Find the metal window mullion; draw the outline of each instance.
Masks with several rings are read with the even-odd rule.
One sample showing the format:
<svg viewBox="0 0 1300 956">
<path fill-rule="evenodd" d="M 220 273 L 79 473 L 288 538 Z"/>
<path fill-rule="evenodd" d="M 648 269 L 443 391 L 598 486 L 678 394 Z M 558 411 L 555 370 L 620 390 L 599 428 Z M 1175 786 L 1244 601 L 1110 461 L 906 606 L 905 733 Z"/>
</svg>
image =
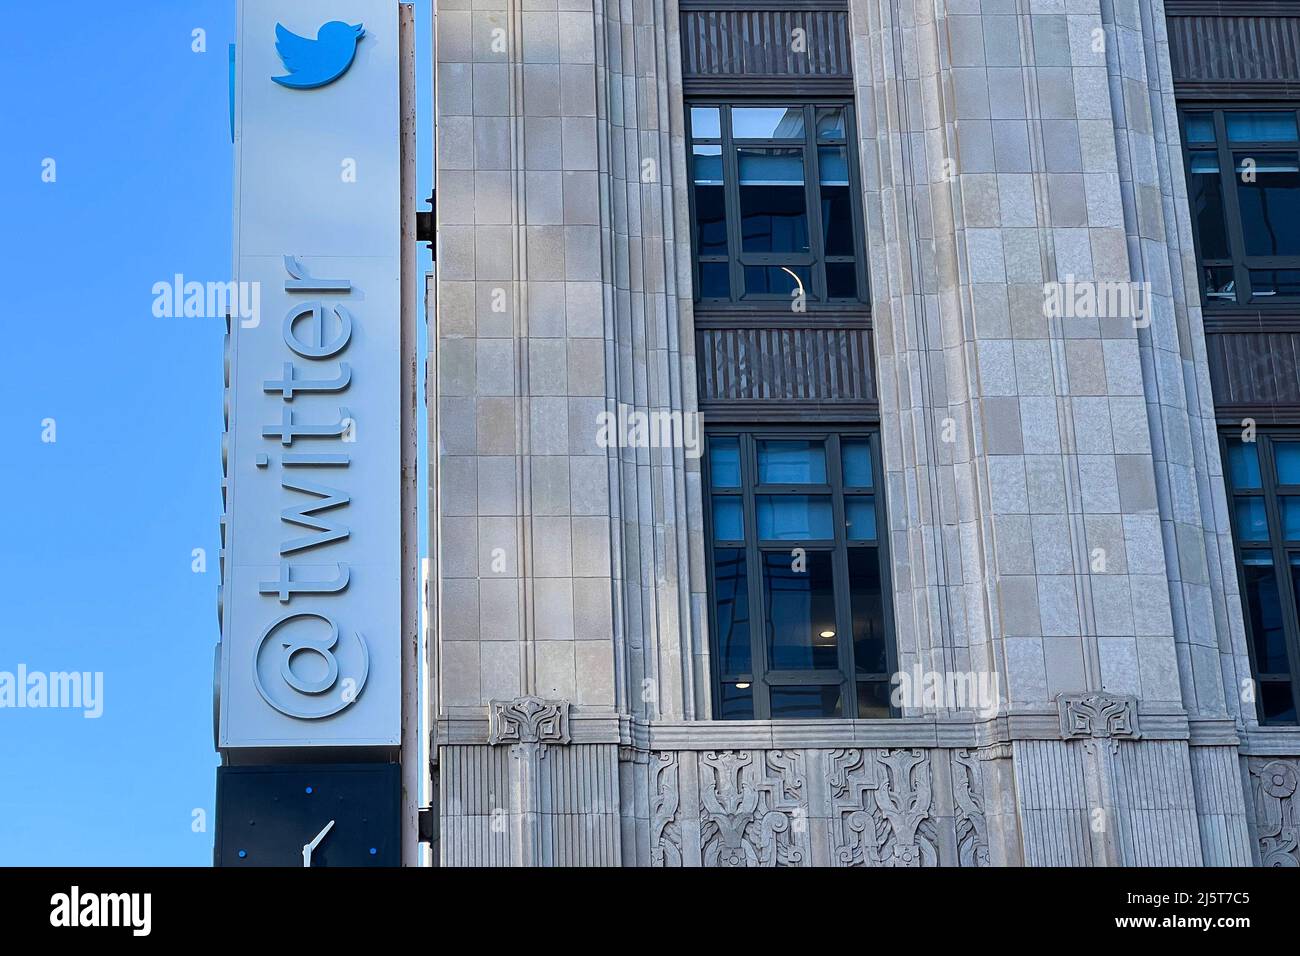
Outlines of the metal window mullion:
<svg viewBox="0 0 1300 956">
<path fill-rule="evenodd" d="M 847 551 L 844 496 L 839 433 L 825 435 L 824 446 L 827 459 L 827 474 L 832 490 L 831 494 L 834 548 L 832 561 L 833 579 L 833 596 L 836 614 L 837 648 L 837 661 L 841 675 L 841 716 L 848 718 L 856 717 L 856 689 L 854 677 L 851 588 Z"/>
<path fill-rule="evenodd" d="M 1251 304 L 1252 296 L 1248 269 L 1245 262 L 1246 249 L 1237 190 L 1235 159 L 1227 138 L 1225 111 L 1218 109 L 1213 111 L 1225 213 L 1227 236 L 1233 260 L 1236 304 L 1240 306 Z"/>
<path fill-rule="evenodd" d="M 750 687 L 754 719 L 770 719 L 770 694 L 767 681 L 768 664 L 767 653 L 767 622 L 764 606 L 764 575 L 759 543 L 754 490 L 756 483 L 756 446 L 752 432 L 740 433 L 741 481 L 746 538 L 745 550 L 749 587 L 748 591 L 751 625 L 751 668 L 754 677 Z"/>
<path fill-rule="evenodd" d="M 806 102 L 803 106 L 805 126 L 805 140 L 803 160 L 803 173 L 805 180 L 805 197 L 809 237 L 809 252 L 814 257 L 810 273 L 813 301 L 827 302 L 823 237 L 821 219 L 819 149 L 816 133 L 816 121 L 815 106 Z"/>
<path fill-rule="evenodd" d="M 731 105 L 722 103 L 719 107 L 720 132 L 722 147 L 724 206 L 726 212 L 729 261 L 729 298 L 734 304 L 744 297 L 744 278 L 740 258 L 742 247 L 741 212 L 739 193 L 739 175 L 736 148 L 731 135 Z"/>
</svg>

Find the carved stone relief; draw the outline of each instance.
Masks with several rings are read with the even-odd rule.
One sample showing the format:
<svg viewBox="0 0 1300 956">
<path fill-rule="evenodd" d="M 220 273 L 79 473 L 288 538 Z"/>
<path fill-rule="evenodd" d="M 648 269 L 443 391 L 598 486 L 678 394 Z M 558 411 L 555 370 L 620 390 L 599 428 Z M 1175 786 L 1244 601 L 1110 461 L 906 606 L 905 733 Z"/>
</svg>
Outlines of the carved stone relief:
<svg viewBox="0 0 1300 956">
<path fill-rule="evenodd" d="M 1285 759 L 1251 758 L 1248 763 L 1256 810 L 1256 829 L 1261 865 L 1273 867 L 1300 867 L 1300 798 L 1296 795 L 1300 782 L 1300 761 Z"/>
<path fill-rule="evenodd" d="M 657 867 L 679 867 L 683 866 L 681 825 L 677 818 L 681 803 L 679 761 L 677 753 L 669 751 L 654 753 L 651 758 L 651 832 L 651 865 Z"/>
<path fill-rule="evenodd" d="M 704 867 L 760 867 L 802 865 L 807 862 L 807 813 L 805 780 L 802 771 L 802 755 L 796 751 L 710 751 L 700 754 L 701 842 Z"/>
<path fill-rule="evenodd" d="M 568 724 L 570 704 L 565 700 L 548 700 L 532 696 L 526 696 L 508 700 L 492 700 L 489 707 L 489 744 L 496 745 L 508 743 L 519 744 L 568 744 L 570 740 Z"/>
<path fill-rule="evenodd" d="M 929 752 L 917 749 L 847 749 L 830 753 L 833 861 L 836 865 L 904 867 L 935 866 L 938 860 L 935 824 L 931 818 L 932 789 Z"/>
</svg>

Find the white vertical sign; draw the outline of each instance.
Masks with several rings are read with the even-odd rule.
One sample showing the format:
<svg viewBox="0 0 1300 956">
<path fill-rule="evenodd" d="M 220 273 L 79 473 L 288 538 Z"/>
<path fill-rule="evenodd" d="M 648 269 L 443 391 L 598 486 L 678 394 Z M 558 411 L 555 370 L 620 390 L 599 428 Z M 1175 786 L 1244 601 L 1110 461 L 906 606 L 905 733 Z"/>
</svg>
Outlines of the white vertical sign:
<svg viewBox="0 0 1300 956">
<path fill-rule="evenodd" d="M 401 734 L 401 233 L 398 5 L 394 0 L 240 0 L 236 51 L 234 260 L 237 280 L 261 285 L 261 315 L 232 319 L 228 340 L 226 477 L 218 745 L 222 748 L 399 745 Z"/>
</svg>

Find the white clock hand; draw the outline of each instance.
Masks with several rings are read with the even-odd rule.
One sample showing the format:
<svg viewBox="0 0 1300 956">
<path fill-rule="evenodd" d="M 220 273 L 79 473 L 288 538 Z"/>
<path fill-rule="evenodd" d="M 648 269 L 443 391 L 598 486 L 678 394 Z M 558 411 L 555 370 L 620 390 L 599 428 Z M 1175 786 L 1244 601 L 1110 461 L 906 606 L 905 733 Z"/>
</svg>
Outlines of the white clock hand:
<svg viewBox="0 0 1300 956">
<path fill-rule="evenodd" d="M 311 867 L 311 862 L 312 854 L 315 849 L 335 824 L 335 820 L 331 820 L 310 842 L 304 845 L 302 849 L 303 863 L 303 867 Z"/>
</svg>

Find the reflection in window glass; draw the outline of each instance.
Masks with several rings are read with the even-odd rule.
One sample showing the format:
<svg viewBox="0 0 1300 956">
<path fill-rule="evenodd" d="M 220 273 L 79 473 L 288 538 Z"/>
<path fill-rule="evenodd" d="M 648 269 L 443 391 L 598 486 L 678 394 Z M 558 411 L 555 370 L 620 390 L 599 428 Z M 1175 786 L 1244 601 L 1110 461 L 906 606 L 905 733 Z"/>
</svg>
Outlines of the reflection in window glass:
<svg viewBox="0 0 1300 956">
<path fill-rule="evenodd" d="M 714 605 L 720 668 L 723 676 L 743 675 L 751 671 L 751 638 L 749 626 L 749 600 L 745 552 L 740 548 L 715 548 L 714 553 Z"/>
<path fill-rule="evenodd" d="M 742 250 L 753 252 L 808 252 L 809 244 L 802 150 L 798 148 L 747 148 L 738 150 L 742 236 Z"/>
<path fill-rule="evenodd" d="M 801 139 L 805 136 L 803 107 L 731 107 L 733 137 L 739 139 Z"/>
<path fill-rule="evenodd" d="M 712 505 L 714 535 L 715 541 L 739 541 L 744 539 L 743 502 L 742 497 L 731 495 L 714 495 Z"/>
<path fill-rule="evenodd" d="M 693 161 L 695 192 L 695 211 L 697 230 L 697 251 L 699 255 L 725 255 L 727 251 L 727 230 L 721 152 L 721 145 L 695 145 L 693 149 Z"/>
<path fill-rule="evenodd" d="M 745 266 L 744 273 L 746 294 L 756 296 L 777 296 L 788 300 L 794 292 L 804 292 L 810 288 L 811 276 L 809 266 L 786 266 Z"/>
<path fill-rule="evenodd" d="M 1297 715 L 1290 682 L 1264 682 L 1260 684 L 1261 706 L 1265 722 L 1278 724 L 1296 724 Z"/>
<path fill-rule="evenodd" d="M 1300 270 L 1250 270 L 1252 300 L 1266 300 L 1274 298 L 1292 298 L 1300 295 Z"/>
<path fill-rule="evenodd" d="M 770 485 L 825 484 L 827 480 L 824 442 L 800 439 L 792 440 L 760 440 L 757 445 L 759 484 Z"/>
<path fill-rule="evenodd" d="M 1284 496 L 1279 498 L 1279 504 L 1281 516 L 1283 538 L 1288 541 L 1300 541 L 1300 497 L 1292 496 Z"/>
<path fill-rule="evenodd" d="M 1273 153 L 1243 154 L 1235 155 L 1237 190 L 1246 255 L 1251 256 L 1286 256 L 1300 254 L 1300 164 L 1295 153 Z"/>
<path fill-rule="evenodd" d="M 820 147 L 819 152 L 819 172 L 824 251 L 827 256 L 851 256 L 854 252 L 853 214 L 848 181 L 848 167 L 845 147 Z"/>
<path fill-rule="evenodd" d="M 1272 559 L 1267 551 L 1249 551 L 1242 556 L 1247 600 L 1256 665 L 1260 673 L 1287 673 L 1289 669 L 1279 591 Z"/>
<path fill-rule="evenodd" d="M 874 498 L 870 496 L 846 496 L 845 501 L 845 513 L 846 535 L 849 540 L 860 541 L 875 541 L 877 536 Z"/>
<path fill-rule="evenodd" d="M 775 686 L 771 688 L 771 710 L 773 719 L 818 718 L 831 718 L 841 716 L 841 694 L 839 685 L 796 685 L 792 686 Z"/>
<path fill-rule="evenodd" d="M 816 111 L 817 138 L 819 142 L 831 142 L 846 139 L 845 113 L 843 109 L 838 107 L 831 108 L 819 107 Z"/>
<path fill-rule="evenodd" d="M 766 629 L 769 667 L 774 670 L 799 670 L 838 667 L 838 647 L 831 551 L 807 551 L 801 560 L 794 559 L 788 550 L 762 553 L 764 607 L 767 611 Z"/>
<path fill-rule="evenodd" d="M 1191 214 L 1195 223 L 1200 244 L 1200 254 L 1203 259 L 1226 259 L 1230 257 L 1230 250 L 1228 241 L 1218 158 L 1216 152 L 1198 151 L 1191 155 L 1188 195 Z"/>
<path fill-rule="evenodd" d="M 860 674 L 884 674 L 888 672 L 885 621 L 879 559 L 876 548 L 849 548 L 848 553 L 855 670 Z"/>
<path fill-rule="evenodd" d="M 891 685 L 884 681 L 878 681 L 866 682 L 857 682 L 858 702 L 858 710 L 857 715 L 859 719 L 877 719 L 891 717 L 890 702 Z"/>
<path fill-rule="evenodd" d="M 712 437 L 708 440 L 710 479 L 713 488 L 739 488 L 741 483 L 739 438 L 732 436 Z"/>
<path fill-rule="evenodd" d="M 1291 142 L 1297 140 L 1296 116 L 1294 112 L 1265 111 L 1255 112 L 1230 111 L 1225 113 L 1225 123 L 1229 141 L 1233 143 L 1260 142 Z"/>
<path fill-rule="evenodd" d="M 1245 442 L 1234 438 L 1227 441 L 1227 453 L 1230 479 L 1234 490 L 1260 489 L 1261 481 L 1257 442 Z"/>
<path fill-rule="evenodd" d="M 754 717 L 752 684 L 745 682 L 738 683 L 722 683 L 720 692 L 721 702 L 720 711 L 718 715 L 719 719 L 743 720 L 750 719 Z"/>
<path fill-rule="evenodd" d="M 1272 439 L 1272 448 L 1278 484 L 1286 485 L 1300 485 L 1300 441 Z M 1256 466 L 1256 479 L 1258 487 L 1258 470 Z M 1236 479 L 1234 474 L 1234 487 L 1241 487 L 1236 484 Z"/>
<path fill-rule="evenodd" d="M 690 111 L 692 136 L 697 139 L 706 138 L 715 139 L 721 136 L 720 113 L 719 107 L 692 107 Z"/>
<path fill-rule="evenodd" d="M 1213 113 L 1189 113 L 1185 115 L 1184 134 L 1186 142 L 1197 144 L 1211 144 L 1215 142 L 1216 136 Z"/>
<path fill-rule="evenodd" d="M 834 537 L 831 502 L 829 496 L 787 495 L 760 495 L 756 497 L 759 539 L 778 541 L 827 540 Z"/>
<path fill-rule="evenodd" d="M 873 483 L 872 461 L 870 443 L 864 439 L 846 439 L 841 439 L 841 457 L 844 486 L 852 488 L 871 488 Z"/>
<path fill-rule="evenodd" d="M 1264 498 L 1258 497 L 1238 497 L 1235 502 L 1235 510 L 1238 536 L 1244 541 L 1267 541 L 1269 536 Z"/>
</svg>

